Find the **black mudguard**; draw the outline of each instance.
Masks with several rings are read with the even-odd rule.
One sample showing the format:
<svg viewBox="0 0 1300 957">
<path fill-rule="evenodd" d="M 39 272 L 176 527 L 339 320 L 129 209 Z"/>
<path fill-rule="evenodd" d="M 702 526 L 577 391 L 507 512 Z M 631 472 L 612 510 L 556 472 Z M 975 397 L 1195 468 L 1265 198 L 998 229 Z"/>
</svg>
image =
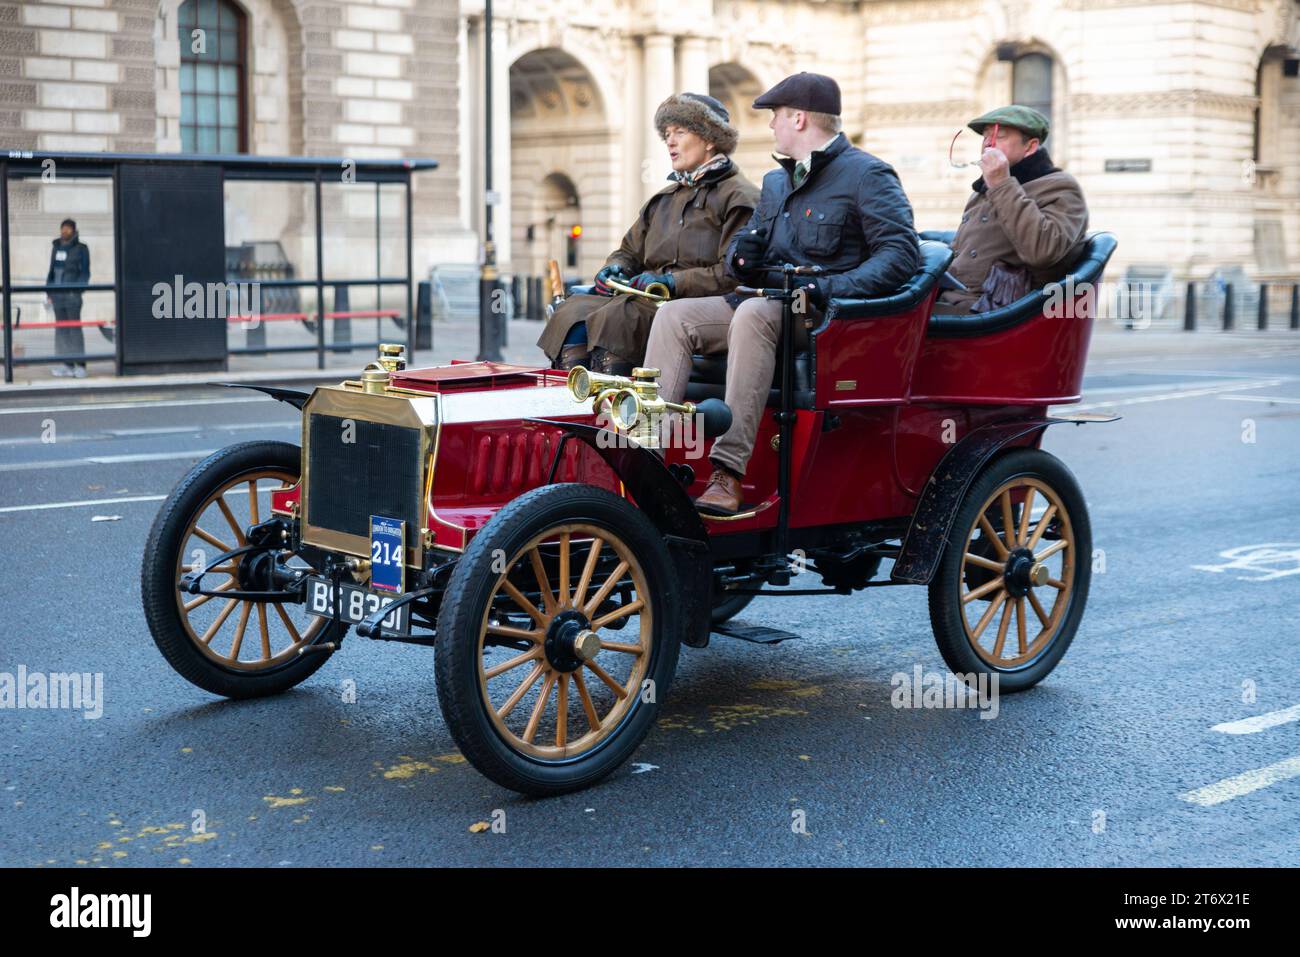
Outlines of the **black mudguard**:
<svg viewBox="0 0 1300 957">
<path fill-rule="evenodd" d="M 955 444 L 939 462 L 924 487 L 891 574 L 893 582 L 928 585 L 937 570 L 952 522 L 969 486 L 994 455 L 1012 442 L 1052 425 L 1112 421 L 1118 416 L 1080 414 L 1076 417 L 1047 417 L 1035 419 L 1020 419 L 986 425 L 971 432 Z"/>
<path fill-rule="evenodd" d="M 261 392 L 277 400 L 291 405 L 301 412 L 306 402 L 310 397 L 310 393 L 276 387 L 244 383 L 219 382 L 212 385 L 234 388 L 244 388 Z"/>
<path fill-rule="evenodd" d="M 598 438 L 607 430 L 584 424 L 541 419 L 527 419 L 562 431 L 573 439 L 580 440 L 596 451 L 617 475 L 639 508 L 662 533 L 677 575 L 681 643 L 694 647 L 707 647 L 711 628 L 711 597 L 713 565 L 707 530 L 685 490 L 655 453 L 629 441 L 603 442 Z"/>
</svg>

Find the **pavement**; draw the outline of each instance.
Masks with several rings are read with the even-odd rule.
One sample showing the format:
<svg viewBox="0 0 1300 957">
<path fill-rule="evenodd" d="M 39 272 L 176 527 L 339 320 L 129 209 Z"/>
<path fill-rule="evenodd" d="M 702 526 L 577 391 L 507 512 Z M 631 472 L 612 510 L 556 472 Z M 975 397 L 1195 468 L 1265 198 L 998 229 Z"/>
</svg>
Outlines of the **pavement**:
<svg viewBox="0 0 1300 957">
<path fill-rule="evenodd" d="M 1067 462 L 1086 492 L 1097 550 L 1090 601 L 1076 640 L 1056 671 L 1033 691 L 1001 698 L 996 719 L 982 720 L 977 710 L 894 708 L 895 676 L 942 671 L 922 588 L 875 588 L 843 598 L 773 597 L 756 600 L 741 617 L 798 631 L 800 639 L 763 647 L 716 636 L 707 650 L 685 649 L 659 723 L 629 763 L 596 787 L 570 796 L 532 801 L 492 785 L 459 757 L 437 706 L 431 648 L 354 640 L 303 685 L 274 699 L 222 701 L 184 682 L 161 658 L 141 617 L 139 576 L 144 540 L 161 500 L 198 457 L 232 442 L 261 437 L 295 441 L 294 410 L 257 395 L 160 383 L 66 395 L 5 392 L 0 401 L 0 536 L 8 562 L 0 581 L 0 673 L 73 671 L 103 674 L 102 717 L 72 711 L 0 709 L 0 864 L 25 866 L 432 865 L 1056 865 L 1295 866 L 1300 864 L 1300 504 L 1300 337 L 1281 333 L 1098 332 L 1079 408 L 1116 410 L 1121 422 L 1049 430 L 1043 446 Z"/>
</svg>

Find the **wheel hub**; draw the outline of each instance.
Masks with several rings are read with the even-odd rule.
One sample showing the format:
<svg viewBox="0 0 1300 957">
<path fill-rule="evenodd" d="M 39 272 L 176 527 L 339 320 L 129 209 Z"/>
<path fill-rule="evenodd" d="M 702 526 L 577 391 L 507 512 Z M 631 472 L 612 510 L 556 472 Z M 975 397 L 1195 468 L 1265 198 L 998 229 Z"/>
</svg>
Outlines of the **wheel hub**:
<svg viewBox="0 0 1300 957">
<path fill-rule="evenodd" d="M 580 611 L 569 609 L 557 614 L 548 626 L 544 643 L 544 649 L 548 662 L 559 672 L 573 672 L 582 666 L 584 662 L 593 659 L 599 650 L 600 639 L 590 628 L 590 622 Z"/>
<path fill-rule="evenodd" d="M 1008 557 L 1004 578 L 1008 592 L 1014 597 L 1024 597 L 1032 587 L 1037 587 L 1045 584 L 1049 576 L 1049 571 L 1046 565 L 1035 560 L 1033 553 L 1030 549 L 1022 547 L 1013 550 Z"/>
</svg>

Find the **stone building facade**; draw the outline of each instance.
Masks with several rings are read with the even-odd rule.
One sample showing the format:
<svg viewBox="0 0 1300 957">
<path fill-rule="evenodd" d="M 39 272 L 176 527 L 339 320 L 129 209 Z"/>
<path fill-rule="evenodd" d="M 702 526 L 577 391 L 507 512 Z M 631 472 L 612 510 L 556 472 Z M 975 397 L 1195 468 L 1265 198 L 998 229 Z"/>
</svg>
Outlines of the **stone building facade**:
<svg viewBox="0 0 1300 957">
<path fill-rule="evenodd" d="M 1294 276 L 1300 269 L 1300 5 L 1293 0 L 790 0 L 497 0 L 491 37 L 485 37 L 482 0 L 184 0 L 234 9 L 240 40 L 216 67 L 239 82 L 203 105 L 184 45 L 182 0 L 0 0 L 0 146 L 9 150 L 176 151 L 232 103 L 242 148 L 254 153 L 437 158 L 442 166 L 416 181 L 417 271 L 434 264 L 472 267 L 480 255 L 484 194 L 484 48 L 492 48 L 494 222 L 502 271 L 538 274 L 547 258 L 560 258 L 570 273 L 590 276 L 668 172 L 666 153 L 650 123 L 656 105 L 674 90 L 707 90 L 727 103 L 743 135 L 736 159 L 756 182 L 771 164 L 768 116 L 748 109 L 753 96 L 788 73 L 805 68 L 836 75 L 844 93 L 846 131 L 855 142 L 896 165 L 923 229 L 954 226 L 974 176 L 947 163 L 948 143 L 967 118 L 1013 99 L 1035 103 L 1052 114 L 1051 154 L 1079 178 L 1090 200 L 1092 228 L 1112 230 L 1121 240 L 1111 277 L 1131 266 L 1163 268 L 1182 278 L 1234 267 L 1251 276 Z M 289 197 L 254 204 L 234 226 L 246 238 L 288 235 L 301 226 L 301 203 Z M 97 214 L 92 193 L 14 196 L 14 224 L 51 236 L 50 218 L 85 201 L 92 221 Z M 332 202 L 348 237 L 332 255 L 346 259 L 366 240 L 370 208 L 341 196 Z"/>
</svg>

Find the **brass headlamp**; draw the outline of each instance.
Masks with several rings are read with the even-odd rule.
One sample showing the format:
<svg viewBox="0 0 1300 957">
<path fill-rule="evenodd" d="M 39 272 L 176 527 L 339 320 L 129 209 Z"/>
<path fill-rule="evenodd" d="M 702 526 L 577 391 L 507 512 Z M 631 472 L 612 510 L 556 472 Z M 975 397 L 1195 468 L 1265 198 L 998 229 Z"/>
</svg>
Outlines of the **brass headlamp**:
<svg viewBox="0 0 1300 957">
<path fill-rule="evenodd" d="M 660 416 L 670 412 L 692 415 L 696 413 L 695 403 L 671 403 L 659 397 L 658 369 L 637 367 L 633 370 L 631 378 L 594 373 L 581 366 L 575 366 L 568 374 L 567 387 L 576 401 L 585 401 L 594 396 L 593 411 L 599 414 L 607 404 L 609 413 L 617 430 L 627 435 L 645 448 L 659 448 L 661 436 L 659 426 Z"/>
</svg>

